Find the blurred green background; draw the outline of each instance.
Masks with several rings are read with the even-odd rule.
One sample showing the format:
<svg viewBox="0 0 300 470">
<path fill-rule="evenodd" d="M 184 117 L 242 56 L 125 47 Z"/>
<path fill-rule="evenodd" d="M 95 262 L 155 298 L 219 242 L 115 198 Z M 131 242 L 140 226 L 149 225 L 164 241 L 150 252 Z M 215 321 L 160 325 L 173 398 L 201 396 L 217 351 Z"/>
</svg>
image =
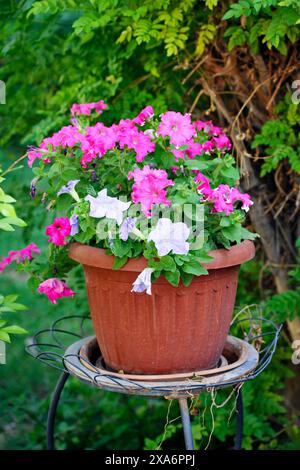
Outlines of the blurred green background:
<svg viewBox="0 0 300 470">
<path fill-rule="evenodd" d="M 108 123 L 133 115 L 150 103 L 158 114 L 168 109 L 192 113 L 196 118 L 209 119 L 225 127 L 233 141 L 238 162 L 243 174 L 257 180 L 251 185 L 244 175 L 242 183 L 254 199 L 257 209 L 247 223 L 261 234 L 256 259 L 242 267 L 237 300 L 238 307 L 257 303 L 267 317 L 286 323 L 276 354 L 269 368 L 258 378 L 245 386 L 245 427 L 243 448 L 248 449 L 300 449 L 299 416 L 299 368 L 291 365 L 293 336 L 300 313 L 299 274 L 297 244 L 300 229 L 298 192 L 300 168 L 299 151 L 299 105 L 291 98 L 292 85 L 298 76 L 300 7 L 298 0 L 219 1 L 215 0 L 156 0 L 148 1 L 96 0 L 83 1 L 40 0 L 6 1 L 0 0 L 0 79 L 6 83 L 6 105 L 0 105 L 1 136 L 0 163 L 4 171 L 25 152 L 27 145 L 38 145 L 42 138 L 68 123 L 71 103 L 104 99 L 110 107 L 102 118 Z M 16 323 L 28 331 L 27 336 L 12 336 L 12 344 L 7 345 L 7 365 L 0 365 L 0 449 L 45 449 L 45 425 L 50 396 L 59 374 L 28 356 L 24 351 L 25 341 L 39 329 L 46 328 L 57 318 L 70 314 L 84 314 L 88 312 L 82 274 L 79 268 L 71 279 L 78 293 L 74 301 L 61 300 L 56 307 L 27 287 L 25 275 L 9 269 L 0 275 L 0 291 L 1 295 L 18 294 L 18 301 L 27 306 L 27 311 L 3 314 L 10 323 Z M 165 428 L 168 406 L 167 401 L 121 396 L 91 388 L 71 379 L 64 392 L 57 420 L 57 449 L 155 449 L 163 439 L 162 449 L 182 448 L 183 442 L 177 406 L 173 403 L 169 411 L 169 425 Z M 26 163 L 22 167 L 8 174 L 2 187 L 17 200 L 15 207 L 18 215 L 28 223 L 26 228 L 0 234 L 0 257 L 33 241 L 45 252 L 47 243 L 43 230 L 48 216 L 38 202 L 30 199 L 29 188 L 32 175 Z M 210 449 L 232 448 L 236 417 L 229 418 L 235 403 L 232 398 L 227 405 L 214 411 L 214 430 Z M 209 409 L 212 398 L 201 395 L 193 404 L 193 430 L 198 448 L 205 448 L 213 424 Z M 229 390 L 217 393 L 217 402 L 221 403 L 228 396 Z M 270 250 L 276 240 L 276 254 Z"/>
</svg>

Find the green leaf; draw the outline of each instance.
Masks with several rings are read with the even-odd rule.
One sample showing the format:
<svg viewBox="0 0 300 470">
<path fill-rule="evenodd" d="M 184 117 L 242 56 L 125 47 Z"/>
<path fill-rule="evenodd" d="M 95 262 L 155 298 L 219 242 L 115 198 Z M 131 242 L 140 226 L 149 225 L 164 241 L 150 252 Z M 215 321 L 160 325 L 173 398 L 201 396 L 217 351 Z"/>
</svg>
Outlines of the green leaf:
<svg viewBox="0 0 300 470">
<path fill-rule="evenodd" d="M 159 261 L 151 260 L 149 261 L 148 266 L 156 270 L 163 270 L 172 272 L 176 272 L 177 268 L 174 259 L 170 256 L 164 256 L 160 258 L 159 257 Z"/>
<path fill-rule="evenodd" d="M 184 263 L 181 269 L 186 273 L 192 274 L 197 276 L 202 275 L 206 275 L 209 273 L 208 272 L 200 263 L 195 260 L 196 261 L 191 261 Z"/>
<path fill-rule="evenodd" d="M 255 239 L 260 237 L 259 234 L 255 233 L 254 233 L 243 227 L 241 227 L 241 236 L 242 240 L 255 240 Z"/>
<path fill-rule="evenodd" d="M 232 242 L 235 242 L 240 243 L 241 241 L 242 235 L 241 230 L 242 228 L 240 224 L 235 224 L 228 227 L 224 227 L 222 230 L 223 235 L 229 240 Z"/>
<path fill-rule="evenodd" d="M 5 222 L 9 224 L 18 226 L 19 227 L 26 227 L 27 225 L 27 223 L 21 219 L 15 216 L 16 217 L 7 217 L 5 218 Z"/>
<path fill-rule="evenodd" d="M 221 169 L 221 174 L 226 177 L 232 179 L 237 180 L 240 178 L 240 174 L 238 169 L 234 167 L 225 167 Z"/>
<path fill-rule="evenodd" d="M 9 295 L 8 295 L 4 297 L 4 301 L 9 303 L 10 302 L 15 302 L 15 301 L 18 297 L 18 295 L 16 294 L 11 294 Z"/>
<path fill-rule="evenodd" d="M 188 160 L 184 161 L 184 165 L 188 168 L 190 169 L 202 171 L 207 169 L 208 168 L 208 164 L 204 161 L 196 160 Z"/>
<path fill-rule="evenodd" d="M 0 331 L 0 340 L 4 341 L 5 342 L 9 343 L 11 342 L 10 337 L 8 333 L 1 330 Z"/>
<path fill-rule="evenodd" d="M 51 179 L 61 174 L 61 165 L 58 163 L 54 163 L 51 167 L 48 173 L 48 178 Z"/>
<path fill-rule="evenodd" d="M 221 217 L 220 222 L 220 226 L 223 227 L 229 227 L 231 225 L 231 221 L 229 217 L 227 216 L 223 216 L 225 217 Z"/>
<path fill-rule="evenodd" d="M 176 287 L 178 286 L 180 279 L 180 274 L 178 270 L 173 271 L 175 272 L 168 271 L 164 271 L 163 273 L 166 278 L 170 284 Z"/>
<path fill-rule="evenodd" d="M 14 230 L 13 226 L 6 222 L 5 219 L 1 219 L 0 222 L 0 230 L 9 231 L 14 231 Z"/>
<path fill-rule="evenodd" d="M 16 217 L 16 213 L 14 207 L 10 204 L 4 203 L 0 203 L 0 213 L 5 217 Z"/>
<path fill-rule="evenodd" d="M 122 257 L 115 257 L 113 267 L 114 270 L 117 270 L 124 266 L 127 262 L 128 261 L 128 257 L 126 256 Z"/>
<path fill-rule="evenodd" d="M 17 325 L 12 325 L 5 327 L 0 330 L 3 332 L 5 332 L 11 334 L 25 334 L 28 332 L 25 329 Z"/>
<path fill-rule="evenodd" d="M 129 239 L 127 242 L 125 242 L 117 238 L 115 239 L 114 239 L 112 244 L 111 246 L 111 250 L 112 252 L 116 257 L 123 258 L 126 256 L 128 256 L 131 250 L 131 244 Z"/>
<path fill-rule="evenodd" d="M 190 274 L 185 272 L 181 272 L 181 278 L 183 283 L 185 287 L 188 287 L 191 283 L 193 279 L 193 274 Z"/>
<path fill-rule="evenodd" d="M 200 263 L 208 263 L 212 261 L 213 261 L 214 258 L 206 253 L 203 252 L 196 255 L 196 260 Z"/>
</svg>

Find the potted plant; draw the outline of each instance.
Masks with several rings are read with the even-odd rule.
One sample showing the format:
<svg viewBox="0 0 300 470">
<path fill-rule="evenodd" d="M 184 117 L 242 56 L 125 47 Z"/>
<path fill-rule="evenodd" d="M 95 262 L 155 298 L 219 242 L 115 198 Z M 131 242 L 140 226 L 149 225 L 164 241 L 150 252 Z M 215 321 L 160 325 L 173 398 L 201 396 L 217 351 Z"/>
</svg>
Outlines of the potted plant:
<svg viewBox="0 0 300 470">
<path fill-rule="evenodd" d="M 190 115 L 171 111 L 155 116 L 152 106 L 148 106 L 132 119 L 124 119 L 107 127 L 98 117 L 106 107 L 103 101 L 93 103 L 74 104 L 71 109 L 71 123 L 41 142 L 38 148 L 28 149 L 28 163 L 35 175 L 32 190 L 35 196 L 37 187 L 41 188 L 42 200 L 49 211 L 57 211 L 53 221 L 45 230 L 50 245 L 49 262 L 52 275 L 44 280 L 39 273 L 35 273 L 39 280 L 38 292 L 45 294 L 53 304 L 61 297 L 76 295 L 65 281 L 70 266 L 65 255 L 84 266 L 87 292 L 95 333 L 102 353 L 108 367 L 130 373 L 152 374 L 186 372 L 215 367 L 226 341 L 235 300 L 239 266 L 254 256 L 253 234 L 242 226 L 247 211 L 252 204 L 250 197 L 237 189 L 239 174 L 230 151 L 231 144 L 221 128 L 214 126 L 212 122 L 192 121 Z"/>
</svg>

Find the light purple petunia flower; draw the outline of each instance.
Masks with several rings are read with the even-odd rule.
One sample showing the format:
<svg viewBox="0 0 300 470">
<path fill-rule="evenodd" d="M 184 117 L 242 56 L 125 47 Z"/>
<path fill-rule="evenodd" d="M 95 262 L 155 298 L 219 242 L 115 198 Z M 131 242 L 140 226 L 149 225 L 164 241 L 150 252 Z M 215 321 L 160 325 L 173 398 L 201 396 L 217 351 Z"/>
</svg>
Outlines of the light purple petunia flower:
<svg viewBox="0 0 300 470">
<path fill-rule="evenodd" d="M 126 218 L 125 218 L 120 228 L 120 236 L 121 240 L 126 241 L 128 240 L 129 235 L 133 230 L 135 227 L 136 218 L 128 217 Z"/>
<path fill-rule="evenodd" d="M 155 269 L 149 268 L 145 268 L 138 276 L 136 280 L 134 281 L 133 286 L 131 293 L 132 292 L 140 293 L 146 291 L 147 295 L 151 295 L 151 275 L 154 270 Z"/>
<path fill-rule="evenodd" d="M 189 228 L 186 224 L 182 222 L 174 223 L 169 219 L 165 218 L 160 218 L 154 230 L 151 231 L 148 237 L 148 241 L 153 241 L 156 247 L 159 256 L 164 256 L 171 252 L 174 254 L 187 254 L 189 250 L 189 244 L 186 240 L 188 239 L 190 232 Z"/>
<path fill-rule="evenodd" d="M 80 200 L 80 199 L 75 189 L 75 188 L 77 184 L 80 180 L 70 180 L 66 185 L 61 187 L 57 194 L 57 196 L 60 196 L 62 194 L 70 194 L 78 203 Z"/>
<path fill-rule="evenodd" d="M 77 214 L 72 214 L 72 215 L 69 220 L 70 220 L 71 230 L 70 235 L 72 236 L 76 235 L 79 231 L 79 227 L 78 218 Z"/>
<path fill-rule="evenodd" d="M 107 189 L 105 188 L 99 192 L 96 198 L 90 195 L 86 196 L 85 200 L 89 201 L 90 205 L 90 209 L 89 216 L 96 218 L 101 218 L 105 217 L 115 219 L 119 226 L 121 225 L 123 217 L 123 212 L 127 210 L 131 204 L 131 202 L 126 203 L 121 201 L 117 198 L 108 196 L 107 193 Z"/>
</svg>

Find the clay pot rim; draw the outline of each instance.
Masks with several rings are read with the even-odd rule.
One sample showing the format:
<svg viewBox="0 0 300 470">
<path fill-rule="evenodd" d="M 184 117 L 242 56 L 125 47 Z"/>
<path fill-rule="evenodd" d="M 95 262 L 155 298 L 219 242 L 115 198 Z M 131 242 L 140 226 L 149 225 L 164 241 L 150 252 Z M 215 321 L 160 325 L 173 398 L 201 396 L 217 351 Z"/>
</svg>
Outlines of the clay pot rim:
<svg viewBox="0 0 300 470">
<path fill-rule="evenodd" d="M 208 254 L 214 258 L 210 263 L 203 263 L 204 267 L 209 270 L 220 269 L 239 265 L 251 259 L 255 256 L 255 247 L 253 242 L 249 240 L 245 240 L 239 244 L 233 246 L 228 249 L 219 249 L 210 251 Z M 96 267 L 109 270 L 113 269 L 114 256 L 106 254 L 104 249 L 90 246 L 76 242 L 70 244 L 68 253 L 70 258 L 84 265 Z M 136 258 L 137 259 L 131 258 L 119 271 L 140 272 L 147 267 L 147 261 L 144 257 Z"/>
</svg>

